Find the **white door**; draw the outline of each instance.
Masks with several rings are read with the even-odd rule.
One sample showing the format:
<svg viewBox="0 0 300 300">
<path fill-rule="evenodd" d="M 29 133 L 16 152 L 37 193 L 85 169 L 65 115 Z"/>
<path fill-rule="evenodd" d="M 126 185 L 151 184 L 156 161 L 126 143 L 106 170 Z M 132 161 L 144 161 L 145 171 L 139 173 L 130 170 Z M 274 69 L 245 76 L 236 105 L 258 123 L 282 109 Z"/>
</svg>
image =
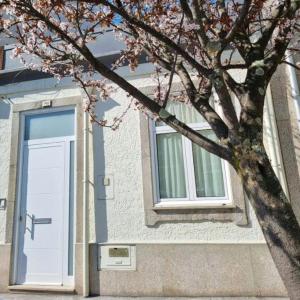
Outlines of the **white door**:
<svg viewBox="0 0 300 300">
<path fill-rule="evenodd" d="M 74 240 L 68 235 L 71 230 L 69 220 L 70 214 L 69 210 L 70 204 L 70 181 L 70 138 L 60 137 L 26 140 L 23 143 L 23 160 L 20 181 L 21 179 L 19 230 L 19 234 L 16 284 L 22 284 L 61 285 L 65 284 L 68 277 L 69 263 L 74 262 L 67 257 L 74 254 L 70 250 L 73 245 L 69 245 L 69 242 Z"/>
</svg>

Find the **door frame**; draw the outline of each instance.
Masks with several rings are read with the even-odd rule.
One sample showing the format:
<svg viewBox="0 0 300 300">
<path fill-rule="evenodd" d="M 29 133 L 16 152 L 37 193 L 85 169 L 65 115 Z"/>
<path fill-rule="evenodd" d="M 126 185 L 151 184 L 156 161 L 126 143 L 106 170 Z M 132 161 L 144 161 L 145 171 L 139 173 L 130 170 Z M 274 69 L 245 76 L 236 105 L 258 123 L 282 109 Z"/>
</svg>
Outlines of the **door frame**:
<svg viewBox="0 0 300 300">
<path fill-rule="evenodd" d="M 77 187 L 76 165 L 77 157 L 77 144 L 78 122 L 77 118 L 78 110 L 78 105 L 73 105 L 71 104 L 48 108 L 34 109 L 30 109 L 19 112 L 19 124 L 18 153 L 18 159 L 16 173 L 16 198 L 14 218 L 14 226 L 12 252 L 13 260 L 11 274 L 11 280 L 13 284 L 17 284 L 18 268 L 19 238 L 20 238 L 20 225 L 19 218 L 22 204 L 21 197 L 22 179 L 23 161 L 25 125 L 25 117 L 31 115 L 38 115 L 69 110 L 74 110 L 74 136 L 70 139 L 70 137 L 61 137 L 74 142 L 74 188 L 74 197 L 73 220 L 74 218 L 73 227 L 73 276 L 65 276 L 65 271 L 67 271 L 67 267 L 65 266 L 68 262 L 68 260 L 62 265 L 63 273 L 63 286 L 74 286 L 75 282 L 75 260 L 76 262 L 74 247 L 75 249 L 76 233 L 76 225 Z M 63 260 L 67 257 L 68 259 L 67 249 L 63 253 Z M 70 201 L 65 201 L 64 206 L 64 210 L 65 210 Z M 64 233 L 67 226 L 64 223 L 63 227 Z M 68 222 L 69 215 L 63 220 Z M 64 211 L 64 218 L 69 210 Z M 65 196 L 69 198 L 69 193 Z M 66 242 L 63 246 L 65 249 Z"/>
</svg>

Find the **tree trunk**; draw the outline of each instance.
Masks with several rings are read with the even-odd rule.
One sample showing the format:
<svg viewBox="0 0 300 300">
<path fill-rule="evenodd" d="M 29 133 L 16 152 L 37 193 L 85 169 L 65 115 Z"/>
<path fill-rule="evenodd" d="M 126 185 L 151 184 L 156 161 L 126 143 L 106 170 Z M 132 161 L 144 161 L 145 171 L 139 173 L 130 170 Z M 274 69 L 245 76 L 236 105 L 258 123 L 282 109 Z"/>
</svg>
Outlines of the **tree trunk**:
<svg viewBox="0 0 300 300">
<path fill-rule="evenodd" d="M 300 300 L 300 227 L 290 203 L 285 195 L 279 182 L 268 159 L 263 155 L 263 160 L 246 158 L 241 158 L 236 169 L 242 180 L 244 188 L 254 209 L 262 230 L 271 254 L 291 300 Z"/>
</svg>

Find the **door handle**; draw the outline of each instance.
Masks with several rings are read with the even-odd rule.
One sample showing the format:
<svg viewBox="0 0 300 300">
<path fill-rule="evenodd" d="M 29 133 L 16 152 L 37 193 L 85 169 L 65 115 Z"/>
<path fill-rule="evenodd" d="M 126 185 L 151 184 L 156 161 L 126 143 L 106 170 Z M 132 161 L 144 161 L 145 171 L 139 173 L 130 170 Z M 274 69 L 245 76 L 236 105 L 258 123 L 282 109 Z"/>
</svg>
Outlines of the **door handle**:
<svg viewBox="0 0 300 300">
<path fill-rule="evenodd" d="M 35 226 L 33 225 L 44 224 L 51 224 L 52 222 L 52 218 L 36 218 L 34 214 L 32 214 L 31 217 L 31 238 L 33 241 L 34 237 L 34 232 L 35 228 L 34 228 Z"/>
<path fill-rule="evenodd" d="M 35 218 L 35 216 L 33 216 L 32 220 L 33 224 L 51 224 L 52 222 L 52 218 Z"/>
<path fill-rule="evenodd" d="M 52 224 L 52 218 L 36 218 L 34 214 L 31 215 L 26 212 L 25 214 L 24 223 L 24 233 L 25 235 L 27 229 L 30 233 L 31 237 L 31 239 L 34 239 L 34 225 L 43 224 Z M 31 228 L 27 228 L 27 218 L 28 216 L 31 220 Z M 23 221 L 23 217 L 21 215 L 19 219 L 21 223 Z"/>
</svg>

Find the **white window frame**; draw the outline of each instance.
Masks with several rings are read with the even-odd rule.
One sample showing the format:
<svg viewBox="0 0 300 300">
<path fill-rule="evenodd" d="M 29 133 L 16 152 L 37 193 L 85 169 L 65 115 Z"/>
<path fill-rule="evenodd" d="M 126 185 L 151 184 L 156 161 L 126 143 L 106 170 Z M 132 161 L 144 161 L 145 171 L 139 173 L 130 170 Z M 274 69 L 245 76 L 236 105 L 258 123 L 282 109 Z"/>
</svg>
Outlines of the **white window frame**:
<svg viewBox="0 0 300 300">
<path fill-rule="evenodd" d="M 186 137 L 182 136 L 182 147 L 183 151 L 184 167 L 186 190 L 187 197 L 183 198 L 160 198 L 159 183 L 159 174 L 158 167 L 157 146 L 156 137 L 158 134 L 175 133 L 177 131 L 166 125 L 156 126 L 154 121 L 150 121 L 149 125 L 150 129 L 151 158 L 152 164 L 152 172 L 154 191 L 154 206 L 158 208 L 161 207 L 178 207 L 182 206 L 187 207 L 226 207 L 232 207 L 233 203 L 231 185 L 229 163 L 221 159 L 225 196 L 221 197 L 197 197 L 194 165 L 192 151 L 192 142 Z M 208 123 L 204 121 L 199 123 L 188 123 L 187 125 L 193 129 L 198 131 L 205 130 L 212 130 Z M 190 152 L 190 156 L 186 154 Z"/>
</svg>

